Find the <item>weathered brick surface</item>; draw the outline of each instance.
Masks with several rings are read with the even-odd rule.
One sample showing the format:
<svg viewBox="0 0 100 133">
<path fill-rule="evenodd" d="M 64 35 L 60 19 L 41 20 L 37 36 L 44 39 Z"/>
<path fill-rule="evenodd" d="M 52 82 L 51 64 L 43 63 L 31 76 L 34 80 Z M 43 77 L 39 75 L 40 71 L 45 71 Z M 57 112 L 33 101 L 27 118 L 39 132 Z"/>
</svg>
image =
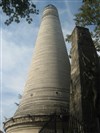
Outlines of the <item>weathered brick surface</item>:
<svg viewBox="0 0 100 133">
<path fill-rule="evenodd" d="M 71 70 L 72 82 L 71 87 L 70 108 L 71 113 L 73 114 L 81 120 L 83 121 L 84 125 L 85 125 L 84 130 L 87 133 L 98 133 L 97 114 L 96 109 L 96 103 L 97 97 L 99 93 L 98 88 L 99 86 L 97 82 L 98 80 L 98 71 L 99 73 L 98 67 L 99 69 L 98 63 L 98 59 L 94 45 L 92 40 L 88 29 L 80 27 L 76 27 L 73 32 L 72 35 L 72 48 L 71 53 L 72 59 Z M 99 105 L 99 104 L 97 105 L 98 107 Z"/>
</svg>

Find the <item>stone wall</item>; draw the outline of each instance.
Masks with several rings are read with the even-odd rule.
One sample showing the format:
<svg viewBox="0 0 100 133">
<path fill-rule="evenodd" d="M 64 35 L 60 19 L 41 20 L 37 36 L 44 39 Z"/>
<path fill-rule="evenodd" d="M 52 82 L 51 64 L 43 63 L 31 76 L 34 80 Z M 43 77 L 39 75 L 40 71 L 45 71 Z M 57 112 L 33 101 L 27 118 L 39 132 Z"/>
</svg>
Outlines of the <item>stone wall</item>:
<svg viewBox="0 0 100 133">
<path fill-rule="evenodd" d="M 71 65 L 71 76 L 72 78 L 71 83 L 72 81 L 71 88 L 71 93 L 70 102 L 71 104 L 70 109 L 71 113 L 75 116 L 81 121 L 83 122 L 84 126 L 84 131 L 87 133 L 97 133 L 99 132 L 98 125 L 97 113 L 99 108 L 100 100 L 98 97 L 99 94 L 100 94 L 99 91 L 99 62 L 97 54 L 92 40 L 88 29 L 86 28 L 79 27 L 75 27 L 75 28 L 72 34 L 72 45 L 71 54 L 72 58 Z M 97 99 L 98 98 L 98 101 Z"/>
</svg>

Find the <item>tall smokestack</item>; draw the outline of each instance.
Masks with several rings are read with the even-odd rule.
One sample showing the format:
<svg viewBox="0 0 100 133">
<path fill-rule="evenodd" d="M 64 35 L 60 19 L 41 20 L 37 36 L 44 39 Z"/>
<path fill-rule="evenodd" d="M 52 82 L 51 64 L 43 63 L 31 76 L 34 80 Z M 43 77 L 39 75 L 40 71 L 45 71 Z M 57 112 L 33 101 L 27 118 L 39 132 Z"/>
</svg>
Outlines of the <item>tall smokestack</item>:
<svg viewBox="0 0 100 133">
<path fill-rule="evenodd" d="M 69 101 L 70 93 L 69 95 L 70 87 L 70 66 L 67 52 L 63 36 L 59 19 L 58 12 L 55 6 L 51 5 L 47 5 L 44 10 L 41 23 L 35 47 L 35 51 L 33 55 L 32 62 L 29 73 L 27 82 L 26 83 L 23 94 L 22 99 L 17 110 L 14 115 L 10 120 L 5 123 L 5 128 L 7 133 L 38 133 L 43 124 L 46 119 L 42 118 L 41 120 L 40 116 L 49 115 L 54 114 L 52 113 L 60 114 L 62 111 L 65 112 L 69 111 Z M 38 118 L 36 117 L 35 116 L 38 116 Z M 33 118 L 34 115 L 34 119 Z"/>
</svg>

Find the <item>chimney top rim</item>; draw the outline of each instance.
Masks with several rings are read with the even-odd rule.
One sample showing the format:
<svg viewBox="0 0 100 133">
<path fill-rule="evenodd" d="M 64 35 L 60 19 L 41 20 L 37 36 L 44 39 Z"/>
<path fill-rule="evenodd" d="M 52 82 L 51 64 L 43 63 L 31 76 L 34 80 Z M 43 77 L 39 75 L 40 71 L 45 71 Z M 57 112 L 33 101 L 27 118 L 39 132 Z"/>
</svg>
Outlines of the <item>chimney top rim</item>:
<svg viewBox="0 0 100 133">
<path fill-rule="evenodd" d="M 49 5 L 45 6 L 44 10 L 52 8 L 52 9 L 56 9 L 57 11 L 57 8 L 52 4 L 47 4 Z"/>
</svg>

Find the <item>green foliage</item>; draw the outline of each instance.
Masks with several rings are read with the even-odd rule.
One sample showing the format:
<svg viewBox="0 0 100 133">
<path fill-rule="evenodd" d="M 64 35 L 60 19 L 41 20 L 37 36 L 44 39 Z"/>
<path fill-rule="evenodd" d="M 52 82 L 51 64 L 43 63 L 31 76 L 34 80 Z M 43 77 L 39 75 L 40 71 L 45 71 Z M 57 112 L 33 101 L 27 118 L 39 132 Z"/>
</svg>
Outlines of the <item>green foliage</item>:
<svg viewBox="0 0 100 133">
<path fill-rule="evenodd" d="M 65 39 L 66 39 L 67 42 L 71 42 L 71 35 L 67 34 Z"/>
<path fill-rule="evenodd" d="M 92 33 L 92 37 L 94 41 L 94 43 L 96 47 L 97 51 L 100 51 L 100 1 L 98 0 L 83 0 L 83 4 L 82 5 L 79 9 L 79 14 L 78 12 L 75 16 L 76 25 L 86 27 L 84 26 L 88 26 L 92 25 L 94 27 L 94 31 Z"/>
<path fill-rule="evenodd" d="M 10 18 L 4 22 L 6 23 L 4 24 L 8 25 L 12 23 L 14 21 L 17 23 L 19 23 L 21 18 L 25 18 L 28 23 L 31 23 L 32 21 L 31 13 L 32 14 L 37 14 L 40 12 L 36 9 L 36 5 L 33 4 L 31 0 L 0 0 L 0 7 L 1 7 L 3 12 Z"/>
</svg>

